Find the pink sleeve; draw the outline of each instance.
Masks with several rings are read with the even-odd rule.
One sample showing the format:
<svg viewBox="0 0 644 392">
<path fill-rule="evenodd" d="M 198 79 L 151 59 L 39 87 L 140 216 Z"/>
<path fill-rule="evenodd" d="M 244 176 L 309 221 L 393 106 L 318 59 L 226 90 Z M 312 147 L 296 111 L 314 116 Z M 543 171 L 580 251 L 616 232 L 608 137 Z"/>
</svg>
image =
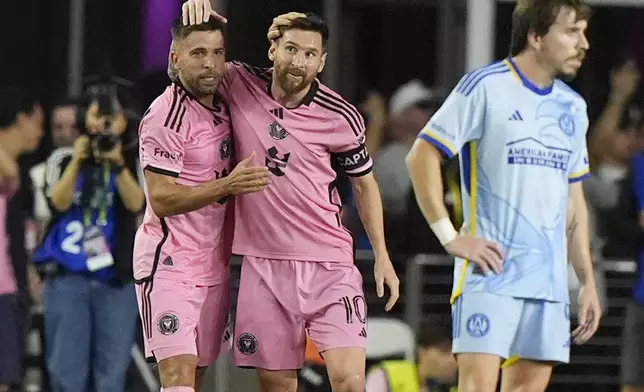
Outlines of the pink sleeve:
<svg viewBox="0 0 644 392">
<path fill-rule="evenodd" d="M 361 116 L 356 111 L 354 116 L 344 115 L 336 120 L 334 136 L 331 147 L 331 151 L 338 164 L 348 176 L 355 177 L 361 177 L 371 172 L 373 164 L 372 160 L 365 146 L 365 130 L 364 123 Z"/>
<path fill-rule="evenodd" d="M 365 388 L 366 392 L 388 392 L 388 382 L 387 378 L 383 369 L 379 368 L 373 370 L 369 372 L 366 378 L 365 384 Z"/>
<path fill-rule="evenodd" d="M 232 61 L 226 63 L 224 76 L 220 85 L 218 92 L 219 94 L 224 100 L 228 101 L 234 92 L 233 83 L 240 75 L 244 75 L 260 83 L 266 83 L 270 78 L 271 69 L 252 66 L 242 62 Z"/>
<path fill-rule="evenodd" d="M 239 62 L 235 61 L 226 62 L 225 67 L 225 72 L 221 83 L 218 92 L 223 99 L 227 101 L 230 99 L 232 87 L 234 80 L 238 77 L 239 73 L 244 72 L 244 63 Z"/>
<path fill-rule="evenodd" d="M 183 160 L 185 153 L 184 143 L 185 141 L 185 132 L 180 133 L 170 128 L 158 125 L 149 125 L 141 124 L 140 146 L 141 152 L 141 165 L 144 170 L 148 170 L 157 173 L 177 177 L 181 172 L 183 168 Z"/>
</svg>

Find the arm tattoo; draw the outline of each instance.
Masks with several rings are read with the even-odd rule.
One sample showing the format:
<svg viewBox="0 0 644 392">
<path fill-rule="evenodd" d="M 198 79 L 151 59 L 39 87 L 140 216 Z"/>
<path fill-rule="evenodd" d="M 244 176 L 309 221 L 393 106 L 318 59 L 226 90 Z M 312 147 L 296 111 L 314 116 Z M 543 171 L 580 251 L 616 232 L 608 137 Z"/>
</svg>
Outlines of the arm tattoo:
<svg viewBox="0 0 644 392">
<path fill-rule="evenodd" d="M 575 216 L 573 215 L 568 223 L 566 231 L 566 234 L 568 241 L 571 241 L 575 233 L 578 226 L 578 223 Z"/>
</svg>

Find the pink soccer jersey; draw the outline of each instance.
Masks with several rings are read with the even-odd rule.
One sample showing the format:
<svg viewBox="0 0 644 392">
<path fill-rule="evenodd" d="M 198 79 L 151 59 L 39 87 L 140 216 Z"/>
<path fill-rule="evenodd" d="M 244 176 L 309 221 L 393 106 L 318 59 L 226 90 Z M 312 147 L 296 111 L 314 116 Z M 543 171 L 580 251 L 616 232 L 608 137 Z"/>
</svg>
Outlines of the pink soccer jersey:
<svg viewBox="0 0 644 392">
<path fill-rule="evenodd" d="M 139 150 L 141 166 L 146 171 L 176 177 L 176 183 L 185 186 L 196 186 L 226 176 L 231 170 L 231 156 L 232 150 L 230 122 L 226 107 L 217 100 L 213 102 L 214 109 L 204 106 L 181 86 L 173 84 L 151 104 L 140 125 L 139 132 L 140 145 Z M 226 218 L 227 199 L 188 213 L 161 218 L 156 216 L 149 203 L 149 194 L 146 185 L 145 190 L 147 205 L 143 221 L 137 232 L 134 249 L 134 275 L 137 281 L 147 280 L 153 275 L 200 285 L 211 285 L 219 283 L 228 278 L 228 261 L 231 251 L 232 221 Z"/>
<path fill-rule="evenodd" d="M 235 229 L 233 253 L 247 256 L 291 260 L 353 262 L 352 236 L 342 225 L 340 218 L 341 203 L 336 184 L 336 173 L 332 167 L 332 159 L 350 176 L 363 176 L 372 170 L 372 161 L 364 145 L 364 122 L 357 109 L 327 87 L 316 81 L 300 106 L 293 109 L 284 108 L 270 96 L 271 71 L 235 62 L 227 64 L 226 74 L 220 90 L 230 108 L 235 140 L 236 157 L 241 160 L 256 152 L 256 164 L 265 164 L 273 175 L 271 184 L 262 192 L 237 196 L 235 202 Z"/>
</svg>

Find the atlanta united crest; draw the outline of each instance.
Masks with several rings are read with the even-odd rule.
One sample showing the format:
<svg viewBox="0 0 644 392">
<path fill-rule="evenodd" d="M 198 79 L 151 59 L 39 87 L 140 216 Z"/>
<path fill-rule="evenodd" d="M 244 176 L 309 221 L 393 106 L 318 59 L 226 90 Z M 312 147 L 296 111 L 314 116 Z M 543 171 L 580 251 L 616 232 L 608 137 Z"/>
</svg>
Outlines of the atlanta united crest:
<svg viewBox="0 0 644 392">
<path fill-rule="evenodd" d="M 471 337 L 477 338 L 484 337 L 489 332 L 490 328 L 490 321 L 488 317 L 484 314 L 480 313 L 475 313 L 468 318 L 466 324 L 467 330 Z"/>
</svg>

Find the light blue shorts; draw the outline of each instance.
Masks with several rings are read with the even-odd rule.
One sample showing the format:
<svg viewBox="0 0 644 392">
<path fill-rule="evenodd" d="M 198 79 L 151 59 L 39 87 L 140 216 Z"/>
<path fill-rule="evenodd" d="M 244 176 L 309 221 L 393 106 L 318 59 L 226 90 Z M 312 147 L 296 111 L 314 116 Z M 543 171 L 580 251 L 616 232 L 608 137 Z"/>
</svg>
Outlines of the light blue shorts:
<svg viewBox="0 0 644 392">
<path fill-rule="evenodd" d="M 569 304 L 561 302 L 552 302 L 543 300 L 509 297 L 483 292 L 469 292 L 461 294 L 452 306 L 453 334 L 453 353 L 481 353 L 497 355 L 505 359 L 518 357 L 522 359 L 568 363 L 571 341 Z"/>
</svg>

